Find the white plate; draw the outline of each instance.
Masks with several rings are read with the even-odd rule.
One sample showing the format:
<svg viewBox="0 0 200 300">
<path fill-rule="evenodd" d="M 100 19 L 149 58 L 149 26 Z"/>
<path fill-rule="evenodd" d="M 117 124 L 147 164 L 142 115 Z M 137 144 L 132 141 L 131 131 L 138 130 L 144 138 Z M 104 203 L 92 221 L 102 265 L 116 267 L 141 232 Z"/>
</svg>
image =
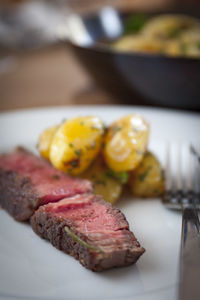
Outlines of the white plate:
<svg viewBox="0 0 200 300">
<path fill-rule="evenodd" d="M 113 299 L 156 300 L 171 300 L 176 299 L 178 276 L 178 263 L 181 227 L 181 215 L 163 207 L 159 199 L 143 200 L 129 198 L 121 200 L 118 205 L 125 214 L 133 231 L 140 242 L 146 249 L 145 253 L 134 266 L 106 271 L 101 273 L 94 273 L 84 268 L 74 259 L 56 249 L 33 233 L 29 225 L 14 221 L 5 211 L 0 210 L 0 299 L 49 299 L 66 299 L 109 300 Z M 142 114 L 151 124 L 150 148 L 159 155 L 160 159 L 163 160 L 163 151 L 166 141 L 186 143 L 192 140 L 196 143 L 199 138 L 200 120 L 199 115 L 169 110 L 153 109 L 134 107 L 85 106 L 71 108 L 67 107 L 26 110 L 0 114 L 0 151 L 7 151 L 18 145 L 23 145 L 32 150 L 36 151 L 35 147 L 39 133 L 48 126 L 59 122 L 63 119 L 79 115 L 98 115 L 108 123 L 126 114 L 133 113 Z"/>
</svg>

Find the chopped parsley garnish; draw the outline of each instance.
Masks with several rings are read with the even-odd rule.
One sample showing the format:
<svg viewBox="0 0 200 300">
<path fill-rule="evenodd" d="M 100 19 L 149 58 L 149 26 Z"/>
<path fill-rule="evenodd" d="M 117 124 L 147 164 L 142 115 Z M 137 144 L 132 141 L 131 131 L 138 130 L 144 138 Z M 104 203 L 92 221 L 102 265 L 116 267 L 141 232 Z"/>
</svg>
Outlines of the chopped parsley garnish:
<svg viewBox="0 0 200 300">
<path fill-rule="evenodd" d="M 101 252 L 103 252 L 100 248 L 92 246 L 93 245 L 90 245 L 83 240 L 75 234 L 66 226 L 64 228 L 67 233 L 76 241 L 82 245 L 94 251 Z"/>
<path fill-rule="evenodd" d="M 128 182 L 129 178 L 129 173 L 127 172 L 116 172 L 110 169 L 109 168 L 105 175 L 109 177 L 111 177 L 119 181 L 120 183 L 125 184 Z"/>
<path fill-rule="evenodd" d="M 75 146 L 71 143 L 69 143 L 69 147 L 72 148 Z"/>
<path fill-rule="evenodd" d="M 145 14 L 135 14 L 126 18 L 125 22 L 124 23 L 124 34 L 128 34 L 136 32 L 139 32 L 142 28 L 146 22 L 148 18 L 147 17 Z"/>
<path fill-rule="evenodd" d="M 121 128 L 123 127 L 120 127 L 116 125 L 112 127 L 112 131 L 115 133 L 123 129 Z"/>
<path fill-rule="evenodd" d="M 67 166 L 71 166 L 73 168 L 79 167 L 80 163 L 80 160 L 78 159 L 74 159 L 70 161 L 63 163 Z"/>
<path fill-rule="evenodd" d="M 148 170 L 146 170 L 142 173 L 138 175 L 138 177 L 139 181 L 143 182 L 145 180 L 149 173 L 152 167 L 150 166 L 146 169 Z"/>
<path fill-rule="evenodd" d="M 82 150 L 80 149 L 76 149 L 75 148 L 74 153 L 80 158 L 82 154 Z"/>
<path fill-rule="evenodd" d="M 106 186 L 107 184 L 106 180 L 102 178 L 103 179 L 97 179 L 99 178 L 95 179 L 94 178 L 94 183 L 97 184 L 103 185 Z"/>
</svg>

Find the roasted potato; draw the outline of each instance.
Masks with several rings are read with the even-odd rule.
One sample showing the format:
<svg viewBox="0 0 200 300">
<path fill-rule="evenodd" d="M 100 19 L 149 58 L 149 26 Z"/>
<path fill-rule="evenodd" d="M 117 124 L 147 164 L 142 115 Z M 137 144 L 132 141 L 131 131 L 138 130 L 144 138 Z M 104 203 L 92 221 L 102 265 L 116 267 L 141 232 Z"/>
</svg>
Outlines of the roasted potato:
<svg viewBox="0 0 200 300">
<path fill-rule="evenodd" d="M 129 35 L 121 38 L 114 44 L 114 48 L 117 50 L 127 52 L 139 52 L 154 53 L 158 53 L 162 52 L 164 47 L 163 42 L 157 39 L 153 39 L 142 35 Z"/>
<path fill-rule="evenodd" d="M 183 52 L 186 55 L 192 57 L 200 57 L 200 26 L 196 27 L 196 28 L 189 30 L 183 32 L 180 37 L 180 42 L 182 46 Z"/>
<path fill-rule="evenodd" d="M 177 56 L 184 55 L 183 49 L 182 45 L 178 39 L 171 39 L 165 42 L 164 53 L 170 56 L 175 56 L 173 57 Z"/>
<path fill-rule="evenodd" d="M 147 148 L 148 139 L 149 135 L 149 125 L 142 117 L 138 115 L 133 114 L 124 117 L 111 124 L 105 137 L 104 146 L 104 154 L 105 160 L 109 168 L 110 168 L 116 172 L 120 172 L 132 170 L 137 167 L 142 159 L 145 152 Z"/>
<path fill-rule="evenodd" d="M 78 117 L 67 120 L 62 124 L 56 132 L 53 138 L 50 149 L 50 160 L 53 165 L 58 169 L 62 171 L 67 172 L 74 175 L 79 174 L 86 170 L 91 163 L 99 152 L 102 146 L 104 130 L 104 125 L 100 119 L 96 117 L 90 116 L 84 117 Z"/>
<path fill-rule="evenodd" d="M 158 160 L 155 155 L 150 152 L 146 152 L 142 161 L 139 165 L 135 170 L 131 172 L 129 183 L 133 195 L 140 197 L 154 197 L 162 195 L 164 191 L 164 176 L 162 168 Z"/>
<path fill-rule="evenodd" d="M 40 152 L 41 156 L 48 160 L 49 158 L 50 149 L 51 143 L 56 132 L 59 126 L 52 126 L 43 131 L 40 135 L 38 141 L 37 147 L 39 152 Z"/>
<path fill-rule="evenodd" d="M 120 196 L 122 191 L 122 183 L 120 183 L 118 179 L 113 178 L 111 173 L 110 173 L 108 168 L 103 160 L 101 155 L 98 156 L 98 157 L 92 164 L 81 176 L 82 177 L 88 179 L 93 182 L 94 186 L 94 190 L 95 194 L 97 194 L 102 195 L 105 200 L 112 203 L 115 203 Z"/>
<path fill-rule="evenodd" d="M 176 15 L 170 14 L 172 15 L 160 15 L 149 20 L 144 26 L 141 31 L 141 34 L 145 35 L 149 37 L 161 39 L 165 39 L 178 37 L 184 30 L 193 28 L 194 27 L 198 26 L 199 22 L 194 18 L 189 16 L 181 15 Z"/>
</svg>

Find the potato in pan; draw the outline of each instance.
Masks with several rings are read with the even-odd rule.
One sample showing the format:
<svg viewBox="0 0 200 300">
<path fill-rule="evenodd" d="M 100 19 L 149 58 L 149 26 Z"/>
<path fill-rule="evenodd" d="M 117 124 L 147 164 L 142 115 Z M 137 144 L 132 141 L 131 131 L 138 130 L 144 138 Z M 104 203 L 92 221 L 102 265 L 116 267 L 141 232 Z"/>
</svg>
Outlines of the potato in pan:
<svg viewBox="0 0 200 300">
<path fill-rule="evenodd" d="M 165 15 L 159 15 L 151 18 L 142 23 L 141 27 L 137 31 L 129 32 L 121 37 L 113 44 L 113 48 L 118 51 L 157 54 L 161 54 L 169 56 L 174 56 L 193 57 L 197 58 L 200 57 L 200 21 L 194 17 L 178 14 L 167 14 Z M 134 26 L 134 20 L 140 17 L 137 14 L 132 16 L 132 21 Z"/>
</svg>

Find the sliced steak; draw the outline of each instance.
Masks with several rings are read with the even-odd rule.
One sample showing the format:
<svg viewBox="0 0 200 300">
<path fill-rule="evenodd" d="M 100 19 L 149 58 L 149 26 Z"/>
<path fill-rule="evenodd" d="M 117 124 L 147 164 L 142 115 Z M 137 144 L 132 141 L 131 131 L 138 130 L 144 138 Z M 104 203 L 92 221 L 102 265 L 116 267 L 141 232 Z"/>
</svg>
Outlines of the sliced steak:
<svg viewBox="0 0 200 300">
<path fill-rule="evenodd" d="M 41 205 L 51 202 L 59 201 L 59 200 L 73 195 L 85 193 L 94 191 L 92 185 L 89 181 L 68 176 L 52 167 L 48 162 L 36 156 L 24 149 L 19 147 L 13 153 L 0 156 L 0 205 L 10 213 L 16 220 L 23 221 L 29 219 L 35 210 Z"/>
<path fill-rule="evenodd" d="M 97 196 L 92 194 L 82 194 L 70 198 L 64 199 L 56 203 L 51 203 L 41 206 L 34 214 L 31 218 L 31 225 L 34 231 L 40 236 L 48 240 L 57 248 L 76 258 L 85 267 L 94 271 L 100 271 L 114 267 L 126 266 L 132 264 L 143 254 L 144 250 L 134 236 L 129 230 L 129 225 L 124 216 L 119 209 L 112 207 L 112 205 L 104 201 L 101 196 Z"/>
</svg>

